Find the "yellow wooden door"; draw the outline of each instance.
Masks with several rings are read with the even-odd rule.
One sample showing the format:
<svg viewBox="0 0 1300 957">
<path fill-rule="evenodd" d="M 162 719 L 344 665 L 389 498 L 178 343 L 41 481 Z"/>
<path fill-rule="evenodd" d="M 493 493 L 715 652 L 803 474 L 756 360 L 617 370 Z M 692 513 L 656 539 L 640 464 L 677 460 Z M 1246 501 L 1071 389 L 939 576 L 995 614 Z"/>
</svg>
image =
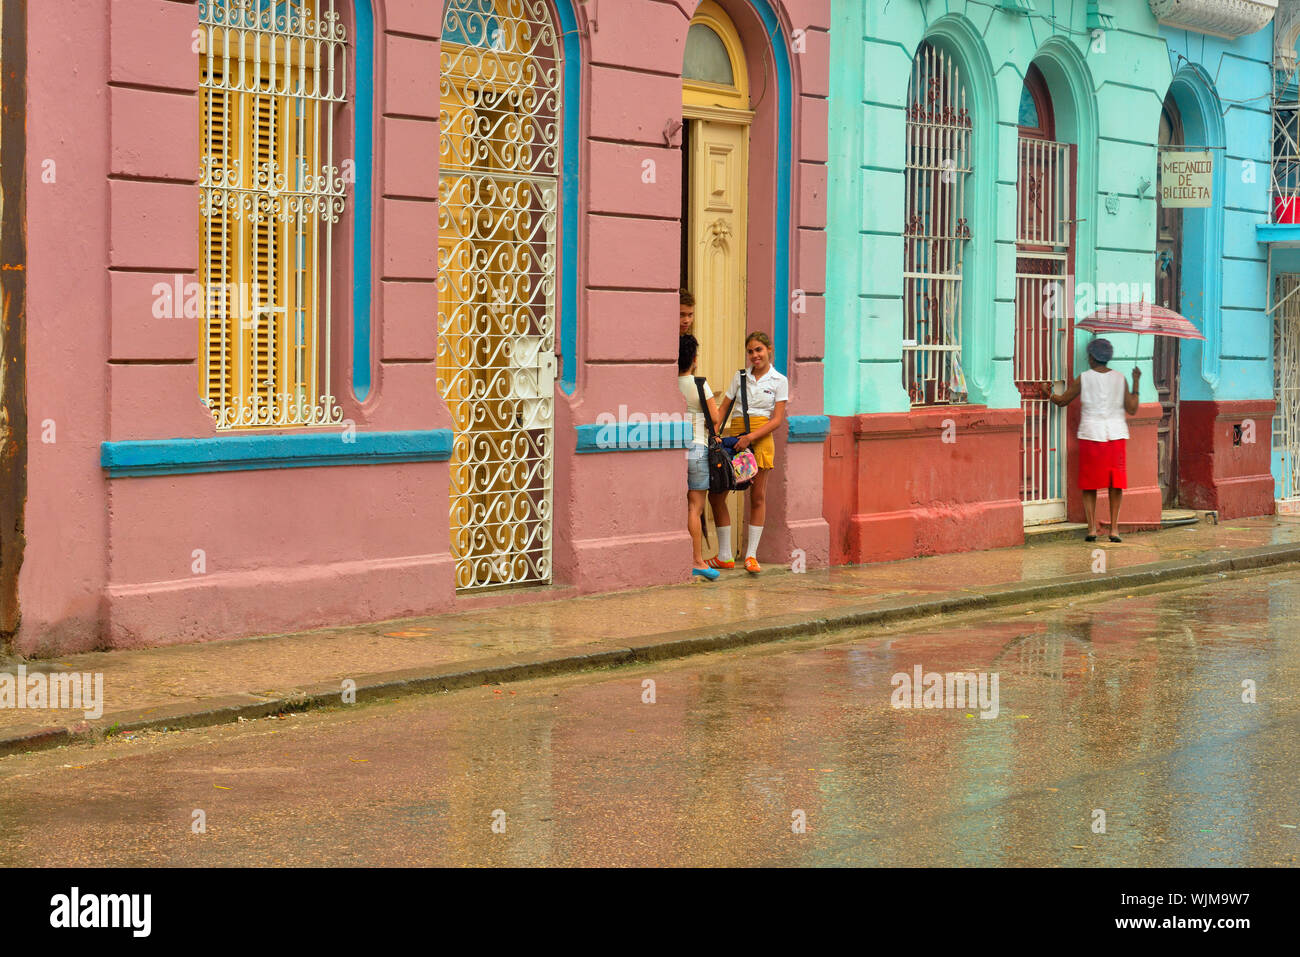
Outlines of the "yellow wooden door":
<svg viewBox="0 0 1300 957">
<path fill-rule="evenodd" d="M 723 111 L 713 110 L 708 117 L 690 119 L 688 171 L 689 284 L 696 298 L 695 333 L 700 345 L 698 374 L 706 376 L 714 392 L 721 394 L 745 362 L 744 339 L 746 332 L 746 224 L 748 124 L 745 117 L 732 123 Z M 744 513 L 743 494 L 737 493 L 729 498 L 734 547 L 740 550 Z M 710 543 L 716 548 L 716 537 L 710 532 Z"/>
</svg>

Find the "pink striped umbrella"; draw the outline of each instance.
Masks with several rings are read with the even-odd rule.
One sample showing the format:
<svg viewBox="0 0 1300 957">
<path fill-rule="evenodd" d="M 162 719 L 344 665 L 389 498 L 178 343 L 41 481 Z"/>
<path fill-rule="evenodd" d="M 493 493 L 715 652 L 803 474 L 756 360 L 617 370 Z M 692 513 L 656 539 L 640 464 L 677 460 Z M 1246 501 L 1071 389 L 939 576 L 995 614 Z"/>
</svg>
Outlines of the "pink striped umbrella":
<svg viewBox="0 0 1300 957">
<path fill-rule="evenodd" d="M 1167 308 L 1148 303 L 1122 303 L 1102 307 L 1077 323 L 1075 327 L 1089 330 L 1095 333 L 1111 332 L 1169 336 L 1178 338 L 1201 340 L 1205 338 L 1187 318 Z"/>
</svg>

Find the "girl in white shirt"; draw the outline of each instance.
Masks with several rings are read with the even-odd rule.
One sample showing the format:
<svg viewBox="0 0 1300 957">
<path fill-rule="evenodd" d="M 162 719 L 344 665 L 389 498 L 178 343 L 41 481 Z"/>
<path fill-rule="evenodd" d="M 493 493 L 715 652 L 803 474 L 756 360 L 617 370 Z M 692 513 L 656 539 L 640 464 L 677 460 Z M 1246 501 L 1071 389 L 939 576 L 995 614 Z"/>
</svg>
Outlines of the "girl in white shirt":
<svg viewBox="0 0 1300 957">
<path fill-rule="evenodd" d="M 1123 491 L 1127 487 L 1126 448 L 1129 436 L 1126 415 L 1134 415 L 1138 410 L 1139 369 L 1135 367 L 1132 372 L 1133 384 L 1131 392 L 1123 375 L 1107 367 L 1113 353 L 1113 345 L 1107 339 L 1094 339 L 1087 346 L 1090 369 L 1075 379 L 1063 394 L 1052 394 L 1050 384 L 1042 383 L 1043 394 L 1058 406 L 1067 406 L 1076 399 L 1081 399 L 1081 415 L 1078 432 L 1079 446 L 1079 479 L 1088 531 L 1085 541 L 1096 541 L 1098 530 L 1096 511 L 1097 491 L 1102 488 L 1108 488 L 1110 515 L 1110 542 L 1121 542 L 1118 530 Z"/>
<path fill-rule="evenodd" d="M 712 419 L 714 429 L 721 422 L 711 390 L 707 380 L 701 380 L 706 407 L 700 408 L 700 390 L 696 384 L 695 374 L 698 357 L 698 342 L 692 334 L 682 334 L 679 341 L 679 388 L 686 402 L 691 424 L 691 435 L 687 452 L 688 506 L 687 527 L 692 540 L 693 556 L 692 579 L 699 577 L 711 581 L 719 578 L 719 573 L 703 559 L 703 511 L 709 487 L 708 448 L 709 423 L 706 416 Z"/>
<path fill-rule="evenodd" d="M 720 414 L 722 419 L 733 416 L 723 435 L 737 437 L 736 450 L 753 449 L 759 469 L 748 491 L 749 503 L 748 544 L 744 565 L 747 572 L 756 575 L 762 571 L 755 555 L 765 523 L 765 499 L 768 477 L 775 464 L 774 432 L 785 424 L 789 387 L 787 378 L 772 367 L 772 342 L 764 332 L 751 332 L 745 341 L 749 367 L 744 376 L 749 408 L 749 432 L 745 432 L 745 422 L 738 399 L 742 376 L 737 373 L 726 393 L 727 402 Z M 709 562 L 714 569 L 734 569 L 731 540 L 731 520 L 725 494 L 710 494 L 709 500 L 712 507 L 719 540 L 719 554 Z"/>
</svg>

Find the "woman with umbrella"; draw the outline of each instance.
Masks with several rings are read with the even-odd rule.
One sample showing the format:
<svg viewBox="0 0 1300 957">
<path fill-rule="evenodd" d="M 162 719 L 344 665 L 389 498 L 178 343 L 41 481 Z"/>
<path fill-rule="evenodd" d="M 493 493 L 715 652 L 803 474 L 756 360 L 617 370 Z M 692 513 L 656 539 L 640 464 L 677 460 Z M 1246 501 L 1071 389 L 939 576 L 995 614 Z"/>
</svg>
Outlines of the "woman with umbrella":
<svg viewBox="0 0 1300 957">
<path fill-rule="evenodd" d="M 1067 406 L 1078 398 L 1081 402 L 1081 414 L 1078 431 L 1079 449 L 1079 479 L 1088 531 L 1085 541 L 1096 541 L 1098 533 L 1096 507 L 1098 489 L 1108 488 L 1110 515 L 1110 542 L 1121 542 L 1118 531 L 1123 490 L 1127 488 L 1126 449 L 1129 436 L 1126 417 L 1137 413 L 1140 370 L 1134 367 L 1132 389 L 1122 374 L 1107 367 L 1114 350 L 1108 339 L 1092 339 L 1087 348 L 1090 368 L 1074 380 L 1063 394 L 1056 395 L 1048 382 L 1041 385 L 1044 396 L 1058 406 Z"/>
</svg>

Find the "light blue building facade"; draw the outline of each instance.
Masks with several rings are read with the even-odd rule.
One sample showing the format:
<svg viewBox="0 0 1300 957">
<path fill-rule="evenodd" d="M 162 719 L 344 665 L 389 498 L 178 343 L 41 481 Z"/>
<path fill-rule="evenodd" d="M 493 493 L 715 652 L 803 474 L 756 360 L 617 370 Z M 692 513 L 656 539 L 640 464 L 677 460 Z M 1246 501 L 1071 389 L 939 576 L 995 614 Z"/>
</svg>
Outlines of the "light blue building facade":
<svg viewBox="0 0 1300 957">
<path fill-rule="evenodd" d="M 1203 342 L 1114 333 L 1115 368 L 1142 370 L 1140 413 L 1132 421 L 1124 522 L 1152 526 L 1169 506 L 1215 509 L 1226 515 L 1271 513 L 1275 494 L 1269 454 L 1274 392 L 1267 247 L 1258 234 L 1269 219 L 1275 0 L 909 0 L 889 3 L 836 0 L 832 3 L 828 242 L 825 403 L 833 425 L 826 448 L 825 511 L 833 529 L 844 529 L 831 551 L 839 560 L 858 561 L 1017 543 L 1028 525 L 1078 518 L 1073 418 L 1045 406 L 1039 384 L 1067 381 L 1084 369 L 1088 332 L 1074 325 L 1100 307 L 1155 301 L 1185 315 L 1205 337 Z M 1161 177 L 1161 156 L 1182 164 L 1207 154 L 1205 206 L 1179 207 L 1173 176 Z"/>
</svg>

